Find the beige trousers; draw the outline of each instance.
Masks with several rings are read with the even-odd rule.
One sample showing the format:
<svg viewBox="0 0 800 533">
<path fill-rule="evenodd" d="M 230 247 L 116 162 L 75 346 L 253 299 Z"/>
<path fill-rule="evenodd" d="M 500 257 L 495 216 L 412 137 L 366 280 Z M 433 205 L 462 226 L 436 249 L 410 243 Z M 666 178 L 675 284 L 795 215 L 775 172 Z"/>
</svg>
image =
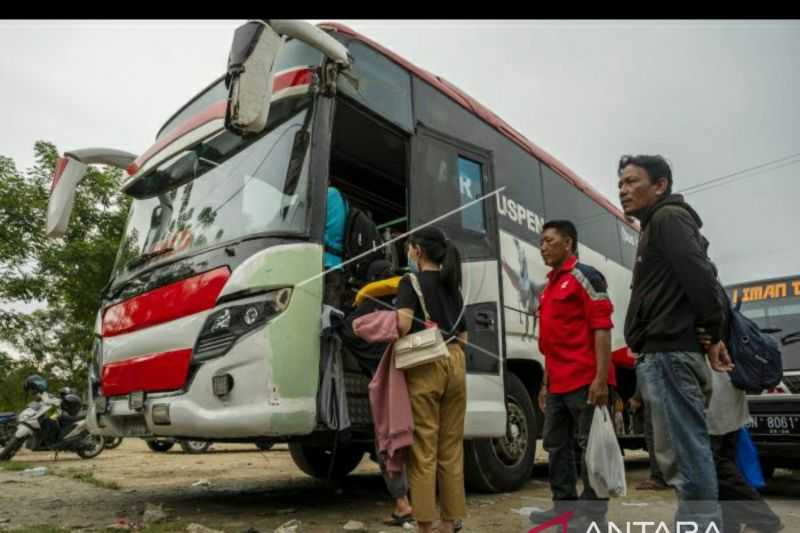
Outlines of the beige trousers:
<svg viewBox="0 0 800 533">
<path fill-rule="evenodd" d="M 414 424 L 414 439 L 410 454 L 409 479 L 411 501 L 417 521 L 429 522 L 437 520 L 436 499 L 437 479 L 443 520 L 456 520 L 464 517 L 466 510 L 463 463 L 463 442 L 466 398 L 465 355 L 457 343 L 449 344 L 450 358 L 408 369 L 406 373 Z"/>
</svg>

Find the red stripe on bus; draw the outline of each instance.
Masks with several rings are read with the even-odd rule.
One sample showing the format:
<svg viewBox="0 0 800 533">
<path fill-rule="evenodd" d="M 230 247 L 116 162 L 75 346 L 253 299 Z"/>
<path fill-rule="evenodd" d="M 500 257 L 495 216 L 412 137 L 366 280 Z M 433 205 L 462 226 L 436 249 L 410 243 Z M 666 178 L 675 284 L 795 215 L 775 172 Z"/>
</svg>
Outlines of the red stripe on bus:
<svg viewBox="0 0 800 533">
<path fill-rule="evenodd" d="M 185 134 L 209 122 L 217 119 L 224 118 L 226 109 L 226 101 L 222 100 L 213 104 L 198 114 L 190 118 L 179 127 L 164 136 L 139 157 L 126 169 L 129 175 L 133 175 L 150 159 L 168 145 Z"/>
<path fill-rule="evenodd" d="M 164 286 L 116 304 L 105 310 L 102 323 L 102 332 L 104 337 L 110 337 L 142 329 L 190 315 L 212 308 L 219 294 L 230 276 L 230 270 L 225 266 Z"/>
<path fill-rule="evenodd" d="M 153 392 L 160 391 L 170 391 L 180 389 L 184 386 L 187 378 L 192 351 L 190 348 L 156 353 L 107 364 L 103 366 L 101 388 L 102 396 L 118 396 L 137 391 Z"/>
<path fill-rule="evenodd" d="M 168 145 L 185 134 L 213 120 L 225 118 L 227 100 L 220 100 L 196 115 L 188 119 L 179 127 L 165 135 L 143 154 L 139 157 L 126 169 L 129 176 L 136 174 L 146 162 Z M 291 87 L 310 84 L 313 79 L 313 70 L 304 67 L 285 72 L 273 78 L 273 93 Z"/>
<path fill-rule="evenodd" d="M 65 170 L 69 161 L 67 157 L 62 157 L 58 159 L 54 172 L 53 179 L 51 185 L 51 194 L 54 189 L 58 181 L 59 181 Z"/>
<path fill-rule="evenodd" d="M 313 71 L 308 68 L 302 68 L 285 72 L 274 77 L 273 82 L 273 93 L 275 93 L 286 88 L 310 84 L 313 79 Z"/>
</svg>

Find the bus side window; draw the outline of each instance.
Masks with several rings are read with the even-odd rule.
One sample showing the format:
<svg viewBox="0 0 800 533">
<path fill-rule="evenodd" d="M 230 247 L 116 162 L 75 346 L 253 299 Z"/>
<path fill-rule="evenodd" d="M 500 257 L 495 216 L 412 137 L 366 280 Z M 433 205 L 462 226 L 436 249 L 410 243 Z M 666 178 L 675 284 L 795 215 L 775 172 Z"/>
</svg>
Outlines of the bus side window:
<svg viewBox="0 0 800 533">
<path fill-rule="evenodd" d="M 410 180 L 410 192 L 411 196 L 410 211 L 411 227 L 436 219 L 437 223 L 459 247 L 463 258 L 469 260 L 495 258 L 497 251 L 496 234 L 493 216 L 496 202 L 493 198 L 484 198 L 491 190 L 492 179 L 491 154 L 476 147 L 465 145 L 444 133 L 433 132 L 420 126 L 420 133 L 415 137 L 414 158 Z"/>
<path fill-rule="evenodd" d="M 462 156 L 458 156 L 458 180 L 461 208 L 481 197 L 485 194 L 482 165 Z M 486 234 L 485 202 L 477 202 L 461 210 L 461 223 L 463 229 L 481 234 Z"/>
</svg>

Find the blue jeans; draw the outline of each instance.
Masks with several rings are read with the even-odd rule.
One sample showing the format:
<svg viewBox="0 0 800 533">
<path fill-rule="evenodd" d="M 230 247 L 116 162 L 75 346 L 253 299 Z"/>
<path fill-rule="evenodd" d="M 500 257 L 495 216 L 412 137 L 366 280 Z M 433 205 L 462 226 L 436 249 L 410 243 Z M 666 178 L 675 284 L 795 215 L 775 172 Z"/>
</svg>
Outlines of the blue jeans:
<svg viewBox="0 0 800 533">
<path fill-rule="evenodd" d="M 706 531 L 710 522 L 714 521 L 719 529 L 721 522 L 718 497 L 717 476 L 705 416 L 705 408 L 711 392 L 711 374 L 704 355 L 696 352 L 659 352 L 641 354 L 636 369 L 645 405 L 650 408 L 652 419 L 655 457 L 666 482 L 676 489 L 679 501 L 676 521 L 699 523 L 699 531 Z"/>
</svg>

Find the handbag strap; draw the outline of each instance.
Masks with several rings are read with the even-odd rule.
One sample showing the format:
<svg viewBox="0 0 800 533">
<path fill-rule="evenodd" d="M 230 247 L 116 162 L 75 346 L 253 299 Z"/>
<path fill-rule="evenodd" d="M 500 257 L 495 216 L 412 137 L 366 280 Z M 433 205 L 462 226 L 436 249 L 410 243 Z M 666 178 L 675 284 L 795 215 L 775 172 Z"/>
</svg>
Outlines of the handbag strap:
<svg viewBox="0 0 800 533">
<path fill-rule="evenodd" d="M 426 321 L 430 322 L 430 317 L 421 288 L 419 281 L 416 275 L 412 273 L 407 274 L 407 275 L 417 296 L 422 308 Z"/>
</svg>

